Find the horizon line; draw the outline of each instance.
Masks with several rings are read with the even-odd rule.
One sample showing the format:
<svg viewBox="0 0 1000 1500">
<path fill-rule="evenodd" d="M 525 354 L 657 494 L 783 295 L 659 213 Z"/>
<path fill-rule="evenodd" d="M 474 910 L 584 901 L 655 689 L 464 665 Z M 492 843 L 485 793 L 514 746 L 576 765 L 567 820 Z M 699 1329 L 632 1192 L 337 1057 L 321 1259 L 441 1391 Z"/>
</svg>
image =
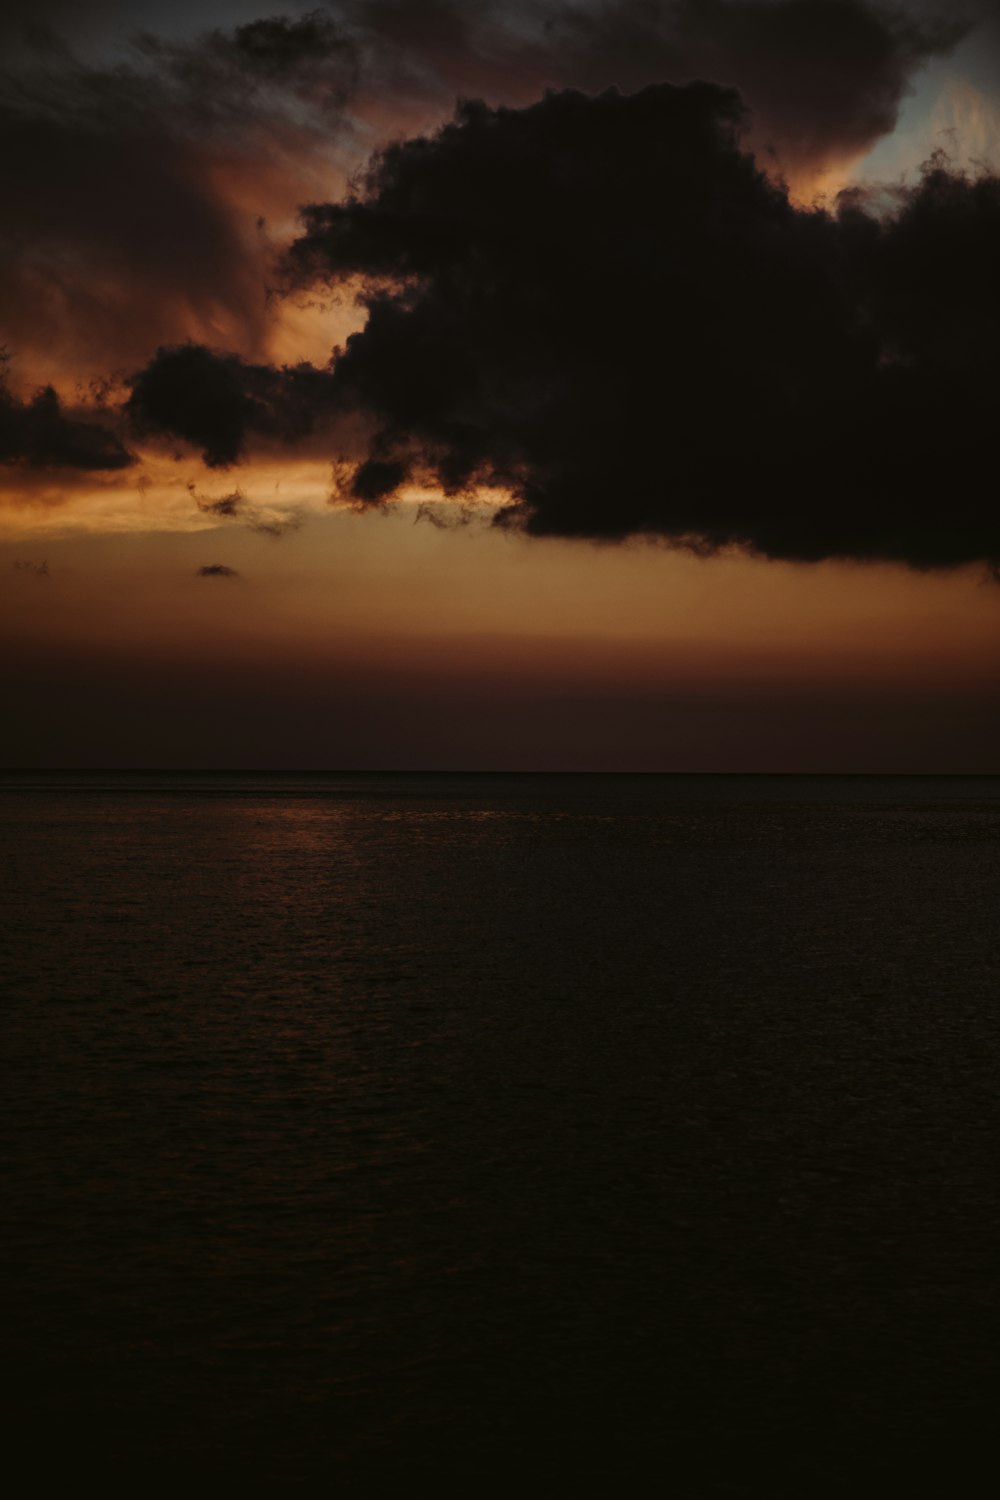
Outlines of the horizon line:
<svg viewBox="0 0 1000 1500">
<path fill-rule="evenodd" d="M 859 770 L 677 770 L 583 769 L 579 768 L 545 769 L 491 767 L 487 768 L 440 767 L 426 768 L 412 767 L 378 768 L 352 767 L 336 768 L 296 767 L 110 766 L 22 766 L 0 767 L 0 775 L 167 775 L 374 776 L 559 776 L 700 777 L 802 777 L 969 778 L 1000 777 L 1000 769 L 988 771 L 980 770 L 949 771 L 933 770 L 871 771 Z"/>
</svg>

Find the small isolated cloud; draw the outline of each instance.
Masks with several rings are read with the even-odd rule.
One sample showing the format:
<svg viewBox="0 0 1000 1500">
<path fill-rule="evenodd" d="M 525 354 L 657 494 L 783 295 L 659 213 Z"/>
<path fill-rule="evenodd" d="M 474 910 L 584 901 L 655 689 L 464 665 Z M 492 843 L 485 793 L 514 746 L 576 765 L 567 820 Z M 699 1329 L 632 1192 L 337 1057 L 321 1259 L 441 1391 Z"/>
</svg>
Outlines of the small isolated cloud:
<svg viewBox="0 0 1000 1500">
<path fill-rule="evenodd" d="M 196 570 L 196 576 L 206 578 L 225 578 L 230 579 L 239 577 L 237 570 L 220 563 L 204 565 Z"/>
<path fill-rule="evenodd" d="M 36 562 L 31 560 L 15 560 L 13 564 L 14 571 L 32 576 L 47 578 L 51 576 L 47 561 Z"/>
</svg>

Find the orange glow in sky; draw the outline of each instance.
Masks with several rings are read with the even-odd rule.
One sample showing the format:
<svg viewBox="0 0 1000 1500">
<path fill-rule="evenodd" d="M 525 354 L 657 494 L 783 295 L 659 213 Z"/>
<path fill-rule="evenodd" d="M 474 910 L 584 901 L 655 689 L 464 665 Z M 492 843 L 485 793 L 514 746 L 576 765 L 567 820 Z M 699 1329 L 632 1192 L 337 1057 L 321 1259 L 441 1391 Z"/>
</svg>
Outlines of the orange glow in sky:
<svg viewBox="0 0 1000 1500">
<path fill-rule="evenodd" d="M 705 558 L 642 537 L 608 545 L 509 534 L 489 524 L 490 504 L 477 508 L 414 485 L 363 516 L 333 502 L 338 439 L 316 431 L 296 445 L 257 437 L 239 467 L 207 469 L 194 444 L 120 427 L 137 460 L 131 468 L 87 471 L 10 459 L 0 472 L 0 619 L 6 644 L 5 693 L 16 707 L 8 763 L 407 765 L 670 769 L 993 770 L 1000 747 L 1000 593 L 985 564 L 931 573 L 888 564 L 771 562 L 729 549 Z M 0 323 L 11 391 L 21 400 L 51 382 L 73 418 L 105 421 L 158 346 L 193 340 L 260 365 L 324 367 L 366 316 L 349 291 L 282 288 L 279 265 L 303 203 L 340 201 L 375 147 L 448 118 L 461 75 L 489 98 L 520 106 L 539 96 L 555 65 L 536 44 L 497 32 L 469 58 L 428 50 L 408 70 L 395 52 L 340 115 L 315 81 L 235 80 L 228 51 L 193 32 L 135 67 L 148 86 L 149 172 L 161 171 L 165 233 L 187 212 L 208 248 L 173 278 L 171 252 L 142 254 L 145 160 L 122 130 L 110 216 L 60 240 L 66 193 L 51 176 L 23 193 L 24 253 Z M 1000 157 L 1000 107 L 966 43 L 923 64 L 901 90 L 898 128 L 855 130 L 841 151 L 819 132 L 814 160 L 799 159 L 777 139 L 790 106 L 767 113 L 767 69 L 748 74 L 762 101 L 752 145 L 798 206 L 831 205 L 845 186 L 913 173 L 944 131 L 959 160 Z M 87 58 L 42 101 L 80 134 L 114 75 L 96 21 Z M 215 79 L 215 114 L 186 91 L 200 77 Z M 581 53 L 571 82 L 587 88 L 599 64 Z M 586 317 L 616 317 L 614 286 Z M 785 442 L 781 393 L 774 395 L 774 442 Z M 801 507 L 811 506 L 808 468 L 803 468 Z M 633 57 L 634 88 L 648 80 Z M 230 516 L 210 510 L 230 496 Z"/>
</svg>

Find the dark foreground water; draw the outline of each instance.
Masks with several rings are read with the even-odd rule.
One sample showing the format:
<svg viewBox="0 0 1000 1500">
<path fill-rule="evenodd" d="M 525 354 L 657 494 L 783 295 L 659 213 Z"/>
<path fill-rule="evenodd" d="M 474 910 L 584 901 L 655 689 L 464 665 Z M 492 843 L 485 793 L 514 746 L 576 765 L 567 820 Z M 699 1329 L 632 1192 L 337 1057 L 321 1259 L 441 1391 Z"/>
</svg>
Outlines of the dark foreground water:
<svg viewBox="0 0 1000 1500">
<path fill-rule="evenodd" d="M 992 1458 L 1000 1388 L 1000 779 L 89 775 L 6 776 L 0 783 L 5 1075 L 5 1460 L 31 1463 L 29 1494 L 70 1493 L 85 1479 L 114 1494 L 304 1492 L 334 1495 L 664 1493 L 680 1497 L 979 1493 L 974 1464 Z"/>
</svg>

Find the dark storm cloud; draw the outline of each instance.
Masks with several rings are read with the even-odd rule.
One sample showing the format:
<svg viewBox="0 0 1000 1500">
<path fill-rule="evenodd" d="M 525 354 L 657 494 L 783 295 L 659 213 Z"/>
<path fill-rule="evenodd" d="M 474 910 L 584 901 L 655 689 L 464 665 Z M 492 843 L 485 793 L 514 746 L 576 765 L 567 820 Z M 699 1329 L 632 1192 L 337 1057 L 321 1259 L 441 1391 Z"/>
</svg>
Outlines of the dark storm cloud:
<svg viewBox="0 0 1000 1500">
<path fill-rule="evenodd" d="M 3 381 L 0 366 L 0 463 L 24 465 L 35 468 L 55 468 L 85 471 L 118 470 L 129 466 L 136 461 L 114 433 L 106 427 L 67 416 L 55 391 L 50 387 L 41 388 L 30 400 L 21 401 L 10 392 Z"/>
<path fill-rule="evenodd" d="M 196 576 L 207 578 L 222 578 L 231 579 L 239 576 L 238 571 L 222 563 L 208 564 L 196 569 Z"/>
<path fill-rule="evenodd" d="M 423 90 L 430 96 L 481 96 L 495 104 L 527 103 L 549 86 L 599 92 L 613 85 L 628 93 L 655 82 L 707 80 L 738 88 L 754 114 L 754 146 L 775 148 L 781 166 L 790 171 L 821 167 L 859 155 L 895 126 L 899 106 L 925 61 L 952 48 L 979 13 L 977 0 L 955 8 L 932 0 L 910 7 L 874 0 L 523 0 L 519 3 L 492 3 L 488 0 L 346 0 L 340 9 L 365 47 L 372 71 L 388 78 L 397 95 Z"/>
<path fill-rule="evenodd" d="M 458 496 L 478 485 L 505 487 L 515 499 L 500 520 L 534 534 L 606 538 L 655 533 L 703 551 L 737 543 L 778 558 L 890 558 L 921 566 L 956 564 L 1000 555 L 1000 519 L 994 490 L 982 477 L 995 472 L 996 351 L 1000 320 L 1000 181 L 954 176 L 940 160 L 880 218 L 856 195 L 836 218 L 797 210 L 738 147 L 741 105 L 733 92 L 700 84 L 652 87 L 631 97 L 562 93 L 519 112 L 468 103 L 438 136 L 394 145 L 378 157 L 353 197 L 304 211 L 306 232 L 289 253 L 291 275 L 304 285 L 364 278 L 369 322 L 334 358 L 335 404 L 363 412 L 374 425 L 367 455 L 354 474 L 353 495 L 361 503 L 383 502 L 407 478 L 429 481 Z"/>
<path fill-rule="evenodd" d="M 52 41 L 0 72 L 0 175 L 3 214 L 0 235 L 0 330 L 12 347 L 58 349 L 74 368 L 101 368 L 142 358 L 152 344 L 217 329 L 248 350 L 259 345 L 266 325 L 267 245 L 255 223 L 305 160 L 329 150 L 345 101 L 355 87 L 355 47 L 325 15 L 251 22 L 230 32 L 213 31 L 188 44 L 139 36 L 115 62 L 82 61 Z"/>
<path fill-rule="evenodd" d="M 678 0 L 665 4 L 644 0 L 606 0 L 594 5 L 565 5 L 555 8 L 549 32 L 570 50 L 566 80 L 594 91 L 614 83 L 627 92 L 653 81 L 703 79 L 737 87 L 753 113 L 755 146 L 774 145 L 784 166 L 797 169 L 858 155 L 894 127 L 901 102 L 919 68 L 931 57 L 950 50 L 968 28 L 968 22 L 950 10 L 907 11 L 866 0 Z"/>
<path fill-rule="evenodd" d="M 900 97 L 921 61 L 954 38 L 956 27 L 912 19 L 860 0 L 679 0 L 662 6 L 645 0 L 358 0 L 201 31 L 185 41 L 142 33 L 113 55 L 91 49 L 83 61 L 60 38 L 82 39 L 79 8 L 48 2 L 12 6 L 6 32 L 29 40 L 0 73 L 0 155 L 4 228 L 0 236 L 0 332 L 18 350 L 53 350 L 74 372 L 129 368 L 158 344 L 194 338 L 256 356 L 266 344 L 270 247 L 255 221 L 281 219 L 297 202 L 278 200 L 320 170 L 352 170 L 371 142 L 431 127 L 451 114 L 455 97 L 483 96 L 493 104 L 526 104 L 550 85 L 596 89 L 699 76 L 739 87 L 755 112 L 758 146 L 774 142 L 789 169 L 855 152 L 892 126 Z M 121 41 L 157 7 L 104 6 L 102 27 L 118 26 Z"/>
<path fill-rule="evenodd" d="M 244 453 L 249 439 L 255 435 L 290 442 L 306 437 L 333 398 L 333 379 L 331 373 L 307 364 L 281 368 L 249 363 L 234 355 L 214 352 L 196 344 L 160 348 L 151 363 L 134 377 L 126 410 L 138 434 L 164 434 L 182 439 L 202 449 L 207 466 L 221 469 L 234 463 Z"/>
<path fill-rule="evenodd" d="M 819 491 L 839 469 L 825 448 L 881 453 L 874 434 L 912 419 L 927 423 L 936 392 L 928 340 L 937 315 L 944 341 L 949 313 L 929 314 L 917 339 L 905 293 L 914 243 L 929 231 L 928 209 L 908 239 L 906 203 L 894 234 L 858 207 L 839 223 L 795 212 L 737 151 L 734 137 L 777 144 L 782 168 L 853 154 L 892 126 L 899 101 L 923 60 L 955 39 L 956 26 L 854 0 L 521 0 L 346 0 L 333 7 L 261 18 L 180 41 L 142 34 L 115 62 L 77 59 L 50 27 L 0 79 L 0 149 L 4 212 L 0 243 L 0 330 L 13 344 L 63 351 L 72 368 L 128 370 L 161 348 L 133 380 L 127 412 L 136 432 L 193 443 L 219 469 L 240 460 L 255 439 L 299 443 L 351 411 L 377 431 L 352 480 L 358 503 L 380 504 L 409 476 L 423 471 L 453 494 L 482 481 L 507 486 L 519 503 L 507 518 L 532 530 L 615 536 L 652 529 L 708 547 L 737 536 L 786 556 L 853 547 L 852 534 L 791 538 L 785 513 L 772 543 L 763 501 L 747 521 L 734 475 L 725 507 L 709 526 L 695 450 L 716 407 L 729 442 L 757 465 L 741 489 L 766 482 L 783 495 L 802 466 L 816 466 Z M 569 92 L 522 111 L 470 105 L 442 135 L 389 148 L 352 199 L 310 208 L 288 264 L 299 288 L 360 278 L 369 321 L 330 368 L 264 365 L 270 251 L 254 227 L 258 169 L 287 182 L 302 162 L 330 161 L 331 142 L 391 130 L 416 111 L 438 118 L 457 89 L 521 103 L 547 82 L 634 86 L 671 74 L 707 73 L 742 86 L 757 120 L 742 116 L 734 93 L 709 86 L 589 99 Z M 130 460 L 114 433 L 68 419 L 51 391 L 0 408 L 0 443 L 21 461 L 115 468 Z M 940 396 L 952 425 L 958 408 L 984 410 L 970 376 Z M 930 540 L 903 544 L 892 530 L 879 544 L 893 555 L 937 555 Z M 860 488 L 901 485 L 884 452 Z M 23 15 L 42 24 L 70 9 L 43 5 Z M 595 466 L 573 477 L 571 454 L 589 452 Z M 961 183 L 945 214 L 976 197 Z"/>
</svg>

